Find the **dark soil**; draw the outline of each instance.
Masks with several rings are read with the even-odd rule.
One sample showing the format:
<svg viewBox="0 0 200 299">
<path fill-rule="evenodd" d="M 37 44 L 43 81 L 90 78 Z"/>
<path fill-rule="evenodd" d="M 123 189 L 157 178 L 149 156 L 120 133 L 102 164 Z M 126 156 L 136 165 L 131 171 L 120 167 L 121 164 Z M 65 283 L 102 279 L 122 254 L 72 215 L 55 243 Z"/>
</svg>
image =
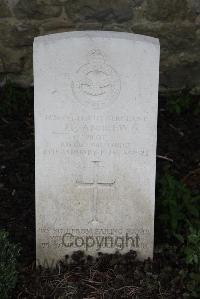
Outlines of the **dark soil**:
<svg viewBox="0 0 200 299">
<path fill-rule="evenodd" d="M 106 299 L 115 298 L 182 298 L 181 295 L 185 290 L 185 282 L 184 278 L 178 274 L 182 269 L 175 257 L 174 250 L 170 251 L 170 247 L 155 254 L 154 263 L 149 260 L 142 262 L 137 261 L 135 252 L 131 251 L 123 256 L 118 253 L 108 255 L 104 254 L 99 256 L 95 261 L 90 256 L 86 256 L 81 252 L 77 252 L 72 256 L 72 260 L 69 264 L 66 259 L 65 263 L 60 263 L 59 267 L 53 271 L 54 272 L 40 269 L 34 271 L 31 267 L 24 269 L 24 274 L 20 286 L 21 291 L 18 298 L 70 298 L 88 298 L 92 299 L 99 298 L 104 298 Z M 174 267 L 172 270 L 172 264 Z"/>
<path fill-rule="evenodd" d="M 61 266 L 60 273 L 57 269 L 53 274 L 38 270 L 34 270 L 35 250 L 35 236 L 34 171 L 34 131 L 33 108 L 33 89 L 25 90 L 7 87 L 0 90 L 0 198 L 1 202 L 0 213 L 0 228 L 6 229 L 15 243 L 20 243 L 22 248 L 19 270 L 20 274 L 20 281 L 13 298 L 143 298 L 183 298 L 177 293 L 184 292 L 183 281 L 176 280 L 174 271 L 178 272 L 180 266 L 169 249 L 165 251 L 159 252 L 160 242 L 160 236 L 156 234 L 156 250 L 154 263 L 148 261 L 141 263 L 135 261 L 135 256 L 133 252 L 122 257 L 118 254 L 110 256 L 101 257 L 91 267 L 91 261 L 80 255 L 70 267 L 67 263 Z M 180 114 L 169 110 L 169 98 L 160 98 L 159 103 L 157 165 L 157 177 L 161 176 L 167 168 L 179 179 L 183 181 L 192 189 L 197 189 L 200 181 L 200 137 L 200 122 L 198 113 L 199 101 L 198 97 L 192 97 L 189 107 L 183 108 Z M 173 273 L 168 267 L 171 263 L 175 265 Z M 166 267 L 163 273 L 161 267 Z M 161 280 L 165 289 L 160 284 Z M 63 283 L 67 281 L 67 286 Z"/>
</svg>

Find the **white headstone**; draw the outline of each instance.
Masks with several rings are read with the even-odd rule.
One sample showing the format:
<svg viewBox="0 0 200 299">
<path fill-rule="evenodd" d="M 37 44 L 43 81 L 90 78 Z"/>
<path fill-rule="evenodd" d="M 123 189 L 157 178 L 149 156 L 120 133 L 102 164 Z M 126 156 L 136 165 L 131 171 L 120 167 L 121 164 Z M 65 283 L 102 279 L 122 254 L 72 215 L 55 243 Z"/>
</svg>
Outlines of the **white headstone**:
<svg viewBox="0 0 200 299">
<path fill-rule="evenodd" d="M 52 263 L 77 250 L 82 250 L 91 255 L 96 255 L 99 251 L 108 253 L 118 251 L 124 253 L 132 249 L 136 251 L 140 259 L 153 256 L 156 153 L 158 86 L 159 72 L 159 43 L 157 39 L 133 34 L 112 32 L 84 31 L 49 35 L 36 38 L 34 42 L 34 77 L 35 99 L 36 211 L 37 245 L 37 255 L 38 263 Z"/>
</svg>

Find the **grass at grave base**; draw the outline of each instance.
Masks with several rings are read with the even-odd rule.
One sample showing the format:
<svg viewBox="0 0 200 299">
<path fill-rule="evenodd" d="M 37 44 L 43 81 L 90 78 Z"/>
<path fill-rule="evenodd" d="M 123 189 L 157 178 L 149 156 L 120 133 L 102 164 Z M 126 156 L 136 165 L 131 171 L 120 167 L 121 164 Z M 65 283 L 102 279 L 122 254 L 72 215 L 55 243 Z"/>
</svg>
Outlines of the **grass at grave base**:
<svg viewBox="0 0 200 299">
<path fill-rule="evenodd" d="M 173 162 L 158 158 L 157 165 L 157 181 L 155 227 L 155 250 L 154 261 L 137 262 L 133 252 L 123 256 L 119 254 L 111 255 L 100 255 L 98 261 L 92 261 L 81 253 L 74 255 L 73 263 L 69 265 L 68 260 L 60 264 L 60 268 L 51 273 L 43 269 L 37 270 L 33 267 L 35 242 L 34 187 L 34 143 L 33 110 L 33 89 L 23 89 L 9 84 L 0 89 L 0 136 L 1 176 L 0 193 L 1 199 L 0 224 L 8 231 L 16 243 L 21 243 L 22 250 L 19 266 L 18 284 L 15 290 L 14 298 L 45 298 L 67 298 L 123 298 L 123 296 L 127 298 L 200 298 L 200 246 L 199 187 L 200 177 L 198 145 L 199 133 L 199 98 L 190 96 L 187 92 L 167 98 L 160 98 L 159 105 L 158 136 L 158 155 L 170 158 Z M 15 282 L 14 262 L 7 268 Z"/>
</svg>

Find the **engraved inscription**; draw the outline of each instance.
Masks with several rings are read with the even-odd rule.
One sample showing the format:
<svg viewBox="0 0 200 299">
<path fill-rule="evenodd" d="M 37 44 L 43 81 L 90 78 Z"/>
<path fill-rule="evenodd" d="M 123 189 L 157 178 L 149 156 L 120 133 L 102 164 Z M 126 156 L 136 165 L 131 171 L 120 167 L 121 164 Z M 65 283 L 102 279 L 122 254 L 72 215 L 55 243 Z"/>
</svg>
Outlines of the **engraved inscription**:
<svg viewBox="0 0 200 299">
<path fill-rule="evenodd" d="M 76 182 L 78 185 L 78 187 L 89 188 L 87 187 L 92 188 L 93 192 L 93 197 L 92 214 L 92 218 L 88 223 L 96 224 L 100 222 L 98 219 L 98 209 L 97 211 L 98 200 L 100 199 L 100 195 L 99 190 L 101 188 L 107 187 L 111 187 L 115 184 L 115 180 L 113 179 L 112 179 L 108 182 L 101 182 L 103 181 L 99 180 L 98 171 L 99 165 L 101 161 L 92 161 L 93 165 L 93 180 L 88 182 L 89 181 L 83 180 L 76 180 Z"/>
<path fill-rule="evenodd" d="M 49 122 L 55 122 L 55 123 L 60 122 L 59 129 L 53 129 L 51 133 L 55 136 L 57 140 L 61 140 L 60 136 L 63 136 L 62 141 L 50 146 L 43 151 L 43 155 L 52 156 L 62 154 L 65 156 L 87 156 L 96 160 L 101 159 L 105 156 L 132 156 L 148 158 L 150 152 L 146 148 L 125 138 L 126 134 L 124 133 L 139 134 L 140 128 L 147 120 L 148 116 L 136 116 L 132 114 L 110 114 L 106 115 L 95 112 L 87 115 L 80 114 L 78 115 L 70 114 L 51 114 L 45 115 L 45 120 Z M 117 135 L 119 133 L 123 135 L 119 141 L 110 142 L 110 133 Z M 71 137 L 67 142 L 65 136 L 71 134 Z M 51 127 L 55 127 L 52 123 Z"/>
<path fill-rule="evenodd" d="M 118 98 L 120 91 L 120 79 L 118 73 L 110 65 L 106 64 L 104 56 L 99 49 L 93 49 L 89 54 L 88 62 L 80 67 L 76 73 L 73 80 L 72 84 L 72 88 L 75 98 L 82 104 L 86 104 L 95 109 L 100 109 L 108 106 Z"/>
</svg>

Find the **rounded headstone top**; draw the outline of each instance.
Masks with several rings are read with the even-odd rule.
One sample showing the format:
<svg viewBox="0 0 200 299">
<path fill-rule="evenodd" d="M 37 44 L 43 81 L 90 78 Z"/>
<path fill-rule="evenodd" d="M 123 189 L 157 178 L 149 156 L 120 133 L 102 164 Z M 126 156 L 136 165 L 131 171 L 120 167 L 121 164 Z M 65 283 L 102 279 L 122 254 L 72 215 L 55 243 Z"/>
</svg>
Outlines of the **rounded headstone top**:
<svg viewBox="0 0 200 299">
<path fill-rule="evenodd" d="M 159 39 L 157 38 L 136 34 L 123 32 L 107 31 L 73 31 L 69 32 L 59 33 L 47 35 L 35 37 L 34 42 L 34 43 L 47 42 L 51 42 L 62 39 L 75 38 L 112 38 L 129 40 L 145 42 L 154 44 L 155 45 L 159 46 Z"/>
</svg>

